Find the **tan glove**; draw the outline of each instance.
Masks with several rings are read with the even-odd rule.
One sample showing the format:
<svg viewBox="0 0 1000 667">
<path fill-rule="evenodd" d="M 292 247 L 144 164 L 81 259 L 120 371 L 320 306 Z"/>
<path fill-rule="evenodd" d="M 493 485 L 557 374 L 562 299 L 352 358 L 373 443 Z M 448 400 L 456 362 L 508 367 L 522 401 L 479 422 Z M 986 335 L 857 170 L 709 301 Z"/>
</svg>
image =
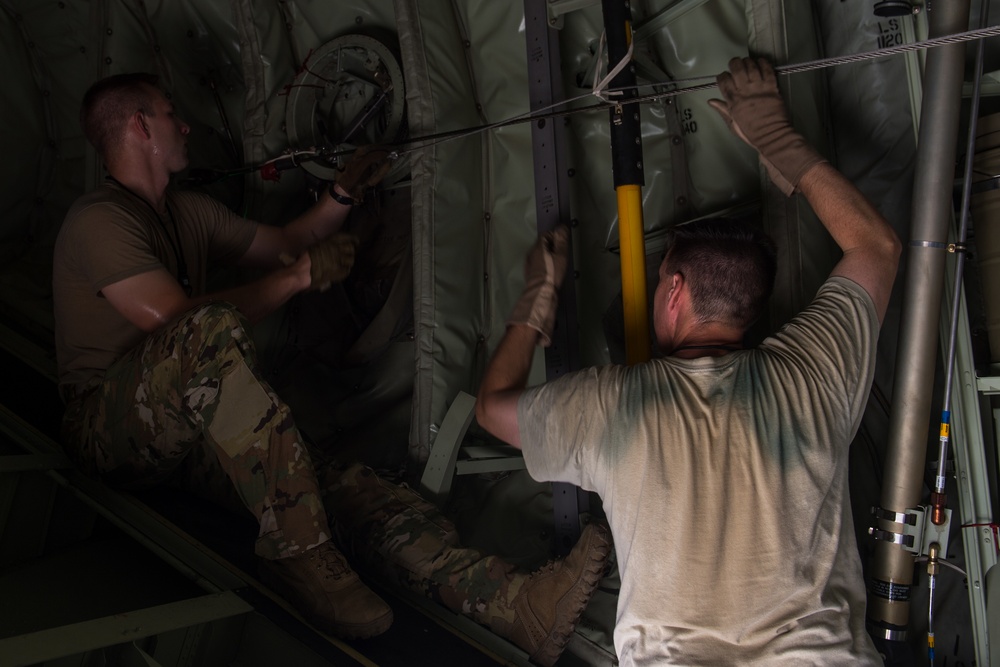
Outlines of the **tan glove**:
<svg viewBox="0 0 1000 667">
<path fill-rule="evenodd" d="M 525 265 L 525 286 L 506 324 L 523 324 L 535 329 L 541 334 L 541 344 L 545 347 L 551 346 L 551 336 L 554 330 L 558 300 L 558 292 L 567 267 L 569 231 L 566 226 L 562 225 L 541 235 L 527 255 Z"/>
<path fill-rule="evenodd" d="M 335 181 L 355 202 L 359 202 L 363 199 L 367 189 L 379 183 L 388 172 L 391 166 L 391 149 L 385 146 L 375 145 L 368 145 L 358 148 L 348 160 Z M 333 184 L 330 188 L 332 193 Z"/>
<path fill-rule="evenodd" d="M 730 71 L 719 74 L 717 78 L 718 88 L 726 100 L 712 99 L 707 103 L 719 112 L 733 133 L 746 143 L 757 150 L 761 161 L 775 185 L 789 196 L 795 191 L 803 175 L 815 165 L 825 161 L 792 126 L 783 100 L 778 90 L 775 71 L 766 59 L 734 58 L 729 63 Z"/>
<path fill-rule="evenodd" d="M 342 282 L 349 275 L 354 263 L 359 240 L 354 234 L 338 233 L 314 245 L 308 249 L 311 265 L 310 271 L 311 281 L 310 290 L 326 291 L 334 283 Z"/>
</svg>

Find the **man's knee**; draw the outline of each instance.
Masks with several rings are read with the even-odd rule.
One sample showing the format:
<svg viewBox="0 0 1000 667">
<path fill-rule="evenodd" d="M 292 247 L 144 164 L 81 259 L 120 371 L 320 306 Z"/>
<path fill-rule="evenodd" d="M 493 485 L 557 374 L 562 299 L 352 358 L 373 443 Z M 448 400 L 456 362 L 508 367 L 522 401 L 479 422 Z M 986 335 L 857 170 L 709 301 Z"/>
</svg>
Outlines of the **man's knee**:
<svg viewBox="0 0 1000 667">
<path fill-rule="evenodd" d="M 200 305 L 180 316 L 173 326 L 175 338 L 180 339 L 188 350 L 197 350 L 202 353 L 220 350 L 235 344 L 246 354 L 252 350 L 253 345 L 249 330 L 249 323 L 240 311 L 234 306 L 226 302 L 218 301 Z"/>
<path fill-rule="evenodd" d="M 244 333 L 249 328 L 249 324 L 241 312 L 230 303 L 222 301 L 213 301 L 198 306 L 188 311 L 179 318 L 178 324 L 184 328 L 201 331 L 208 334 L 231 332 L 237 329 Z"/>
</svg>

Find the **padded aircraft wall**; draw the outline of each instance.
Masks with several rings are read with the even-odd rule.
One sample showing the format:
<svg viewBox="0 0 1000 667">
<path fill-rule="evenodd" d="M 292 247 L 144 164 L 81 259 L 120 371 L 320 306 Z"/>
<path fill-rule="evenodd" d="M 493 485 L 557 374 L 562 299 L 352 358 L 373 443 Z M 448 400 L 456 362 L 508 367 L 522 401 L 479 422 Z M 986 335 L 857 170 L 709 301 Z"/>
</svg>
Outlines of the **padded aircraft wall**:
<svg viewBox="0 0 1000 667">
<path fill-rule="evenodd" d="M 520 3 L 426 1 L 368 2 L 17 2 L 6 0 L 0 18 L 8 81 L 2 128 L 8 152 L 0 229 L 8 310 L 51 329 L 45 306 L 48 252 L 64 211 L 75 196 L 96 184 L 103 174 L 80 134 L 76 114 L 83 91 L 96 77 L 124 71 L 146 70 L 158 73 L 183 117 L 191 124 L 191 167 L 229 169 L 274 158 L 289 148 L 289 88 L 316 52 L 333 39 L 354 34 L 373 35 L 398 50 L 406 91 L 406 117 L 411 138 L 506 120 L 528 111 L 523 9 Z M 450 402 L 459 389 L 474 393 L 486 358 L 502 331 L 504 317 L 520 288 L 522 258 L 536 231 L 530 129 L 522 124 L 437 143 L 404 155 L 413 175 L 416 391 L 409 436 L 412 459 L 423 460 Z M 742 205 L 758 205 L 761 180 L 752 153 L 733 139 L 706 102 L 714 93 L 706 91 L 643 105 L 644 215 L 653 274 L 663 231 L 671 224 Z M 710 77 L 749 48 L 791 62 L 818 54 L 817 16 L 806 2 L 634 2 L 638 80 L 646 93 L 674 78 Z M 621 342 L 604 335 L 618 316 L 617 214 L 610 165 L 609 130 L 605 111 L 568 116 L 571 216 L 574 220 L 582 364 L 620 358 Z M 308 205 L 307 172 L 290 169 L 277 184 L 254 173 L 201 186 L 249 217 L 280 224 Z M 598 3 L 559 17 L 564 94 L 584 106 L 598 60 L 602 20 Z M 808 230 L 778 240 L 787 261 L 771 325 L 777 326 L 809 296 L 830 265 L 826 235 Z M 797 120 L 822 145 L 827 128 L 821 77 L 801 74 L 785 81 Z M 871 46 L 881 30 L 863 1 L 827 3 L 830 35 L 873 35 L 855 46 Z M 265 350 L 283 343 L 280 321 L 261 335 Z M 895 96 L 903 114 L 908 113 L 905 95 Z M 881 72 L 888 65 L 875 63 L 867 70 Z M 846 18 L 851 31 L 839 30 Z"/>
<path fill-rule="evenodd" d="M 528 112 L 528 72 L 523 3 L 474 0 L 0 0 L 0 54 L 4 76 L 0 114 L 3 188 L 0 192 L 0 315 L 39 347 L 51 373 L 50 249 L 63 215 L 75 197 L 99 183 L 102 171 L 79 131 L 76 115 L 85 88 L 102 75 L 138 70 L 157 72 L 183 118 L 191 124 L 190 152 L 192 168 L 232 169 L 277 157 L 291 146 L 287 105 L 295 82 L 330 41 L 357 34 L 377 38 L 397 54 L 405 91 L 405 126 L 398 136 L 403 155 L 379 202 L 353 224 L 380 230 L 371 246 L 406 282 L 412 279 L 413 312 L 401 317 L 360 365 L 342 364 L 344 349 L 326 350 L 326 337 L 356 339 L 375 316 L 370 307 L 345 335 L 337 315 L 353 295 L 299 301 L 261 326 L 256 335 L 273 372 L 272 379 L 314 438 L 388 464 L 425 459 L 448 408 L 458 391 L 473 392 L 521 285 L 522 258 L 536 235 L 532 140 L 527 123 L 432 143 L 409 145 L 404 140 L 498 122 Z M 828 238 L 798 201 L 776 197 L 748 149 L 735 140 L 705 102 L 715 95 L 709 90 L 645 104 L 641 108 L 645 177 L 643 199 L 649 274 L 654 277 L 665 230 L 672 224 L 738 207 L 762 210 L 765 225 L 778 241 L 783 266 L 767 329 L 774 329 L 808 300 L 837 257 Z M 921 24 L 915 19 L 879 20 L 868 0 L 633 0 L 637 73 L 641 84 L 715 75 L 731 57 L 757 52 L 787 63 L 880 48 L 913 36 Z M 906 239 L 915 133 L 911 114 L 914 57 L 876 60 L 781 79 L 797 124 L 879 207 Z M 621 360 L 618 237 L 606 110 L 571 115 L 566 122 L 582 364 Z M 866 508 L 877 501 L 898 321 L 898 296 L 892 303 L 881 340 L 876 390 L 855 450 L 852 484 L 859 534 L 866 524 Z M 320 179 L 303 169 L 291 169 L 273 183 L 256 171 L 198 186 L 249 217 L 280 225 L 305 207 Z M 560 63 L 566 99 L 587 94 L 599 59 L 603 18 L 597 2 L 550 4 L 574 10 L 559 15 Z M 371 288 L 382 301 L 397 281 L 391 271 Z M 412 269 L 399 256 L 412 251 Z"/>
</svg>

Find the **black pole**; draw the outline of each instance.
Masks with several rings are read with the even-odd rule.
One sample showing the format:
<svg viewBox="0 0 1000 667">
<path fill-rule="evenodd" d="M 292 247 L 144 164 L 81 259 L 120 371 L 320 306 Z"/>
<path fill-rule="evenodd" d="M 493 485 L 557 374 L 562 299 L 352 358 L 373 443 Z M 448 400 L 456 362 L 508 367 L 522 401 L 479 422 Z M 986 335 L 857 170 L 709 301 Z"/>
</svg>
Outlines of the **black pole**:
<svg viewBox="0 0 1000 667">
<path fill-rule="evenodd" d="M 640 123 L 640 105 L 636 103 L 628 104 L 623 102 L 638 97 L 634 64 L 630 62 L 610 82 L 611 89 L 621 89 L 621 93 L 608 97 L 613 102 L 621 102 L 610 109 L 610 120 L 613 175 L 615 188 L 624 185 L 644 185 Z M 629 1 L 624 0 L 602 0 L 602 8 L 609 58 L 609 71 L 627 56 L 631 39 L 631 13 Z"/>
</svg>

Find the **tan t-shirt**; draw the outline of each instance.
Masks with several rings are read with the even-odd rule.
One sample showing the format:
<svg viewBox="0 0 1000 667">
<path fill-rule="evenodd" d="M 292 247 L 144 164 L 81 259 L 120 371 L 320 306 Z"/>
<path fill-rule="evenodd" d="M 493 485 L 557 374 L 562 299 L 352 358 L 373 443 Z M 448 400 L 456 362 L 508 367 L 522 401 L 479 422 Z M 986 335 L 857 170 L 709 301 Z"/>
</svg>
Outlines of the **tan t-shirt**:
<svg viewBox="0 0 1000 667">
<path fill-rule="evenodd" d="M 53 262 L 53 286 L 56 348 L 60 389 L 82 387 L 91 383 L 127 351 L 143 340 L 145 334 L 119 314 L 100 293 L 103 288 L 120 280 L 161 268 L 178 276 L 178 255 L 170 241 L 179 232 L 181 240 L 178 250 L 186 264 L 193 295 L 204 294 L 208 266 L 231 264 L 240 258 L 250 246 L 256 231 L 256 223 L 240 218 L 220 203 L 207 196 L 189 192 L 169 192 L 167 199 L 170 215 L 160 219 L 149 205 L 114 182 L 107 181 L 102 186 L 78 199 L 69 210 L 56 240 Z"/>
<path fill-rule="evenodd" d="M 622 665 L 882 665 L 864 626 L 866 597 L 848 498 L 848 448 L 860 422 L 872 378 L 878 321 L 871 299 L 856 282 L 831 277 L 810 306 L 756 349 L 690 360 L 667 358 L 627 367 L 610 366 L 585 370 L 524 392 L 518 404 L 519 429 L 527 468 L 535 479 L 574 483 L 601 496 L 613 533 L 622 578 L 614 641 Z"/>
</svg>

